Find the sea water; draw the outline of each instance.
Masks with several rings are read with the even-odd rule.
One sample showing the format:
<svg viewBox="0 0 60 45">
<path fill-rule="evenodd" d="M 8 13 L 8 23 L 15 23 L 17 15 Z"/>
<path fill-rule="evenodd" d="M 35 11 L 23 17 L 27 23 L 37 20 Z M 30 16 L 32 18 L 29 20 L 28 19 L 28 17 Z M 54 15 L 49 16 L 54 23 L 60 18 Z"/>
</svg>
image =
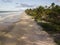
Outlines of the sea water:
<svg viewBox="0 0 60 45">
<path fill-rule="evenodd" d="M 15 22 L 20 20 L 20 14 L 23 12 L 21 11 L 0 11 L 0 23 L 2 23 L 6 22 L 4 23 L 9 22 Z"/>
</svg>

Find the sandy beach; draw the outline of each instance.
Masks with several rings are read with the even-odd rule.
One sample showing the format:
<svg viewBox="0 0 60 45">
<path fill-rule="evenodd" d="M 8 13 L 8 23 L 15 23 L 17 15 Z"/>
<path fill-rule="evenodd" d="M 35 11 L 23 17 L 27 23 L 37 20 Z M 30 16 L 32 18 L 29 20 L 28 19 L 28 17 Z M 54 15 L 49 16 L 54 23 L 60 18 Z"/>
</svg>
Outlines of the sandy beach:
<svg viewBox="0 0 60 45">
<path fill-rule="evenodd" d="M 11 22 L 9 23 L 4 24 L 6 23 L 2 24 L 4 23 L 0 23 L 0 44 L 3 45 L 56 45 L 52 37 L 50 37 L 50 36 L 47 32 L 43 31 L 43 28 L 37 25 L 35 21 L 33 20 L 35 19 L 33 19 L 24 12 L 22 14 L 21 12 L 20 19 L 18 22 L 12 23 Z M 6 24 L 7 24 L 7 25 L 6 26 Z"/>
<path fill-rule="evenodd" d="M 8 12 L 10 13 L 2 13 L 2 14 L 0 12 L 0 33 L 1 31 L 4 32 L 4 31 L 8 32 L 14 27 L 16 22 L 20 21 L 21 14 L 20 16 L 21 12 Z M 1 15 L 3 14 L 3 16 Z"/>
</svg>

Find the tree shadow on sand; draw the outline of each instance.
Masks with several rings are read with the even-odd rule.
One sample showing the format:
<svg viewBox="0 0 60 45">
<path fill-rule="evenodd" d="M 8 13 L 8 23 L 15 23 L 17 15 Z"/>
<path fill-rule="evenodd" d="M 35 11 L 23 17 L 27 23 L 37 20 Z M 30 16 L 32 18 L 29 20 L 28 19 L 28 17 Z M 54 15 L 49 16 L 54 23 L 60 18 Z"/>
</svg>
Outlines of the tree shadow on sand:
<svg viewBox="0 0 60 45">
<path fill-rule="evenodd" d="M 50 23 L 46 23 L 40 22 L 36 24 L 38 24 L 38 25 L 43 27 L 43 30 L 50 34 L 50 35 L 58 45 L 60 45 L 60 31 L 58 29 L 57 31 L 53 24 Z"/>
<path fill-rule="evenodd" d="M 2 26 L 3 29 L 0 29 L 0 45 L 3 45 L 3 41 L 4 43 L 7 38 L 8 37 L 5 37 L 6 34 L 10 32 L 11 32 L 15 25 L 16 24 L 12 24 L 10 25 L 9 25 L 5 28 Z"/>
</svg>

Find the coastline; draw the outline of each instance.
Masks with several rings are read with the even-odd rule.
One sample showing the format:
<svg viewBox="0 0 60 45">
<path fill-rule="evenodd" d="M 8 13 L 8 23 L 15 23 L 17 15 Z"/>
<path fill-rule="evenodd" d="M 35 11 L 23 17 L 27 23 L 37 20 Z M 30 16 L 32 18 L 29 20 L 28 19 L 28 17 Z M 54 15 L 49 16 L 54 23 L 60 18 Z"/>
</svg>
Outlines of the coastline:
<svg viewBox="0 0 60 45">
<path fill-rule="evenodd" d="M 16 23 L 20 21 L 21 13 L 18 15 L 12 15 L 12 14 L 8 16 L 5 17 L 3 21 L 3 19 L 1 20 L 0 18 L 0 37 L 2 35 L 1 32 L 9 33 L 7 32 L 9 32 L 13 29 L 16 24 Z M 14 16 L 15 16 L 15 17 L 14 18 Z M 10 19 L 9 20 L 9 18 L 10 18 Z"/>
<path fill-rule="evenodd" d="M 53 39 L 54 38 L 51 38 L 47 32 L 43 31 L 42 27 L 38 26 L 34 20 L 24 12 L 22 14 L 21 12 L 20 21 L 15 23 L 16 24 L 12 23 L 15 24 L 10 27 L 11 26 L 6 26 L 8 27 L 4 29 L 8 29 L 10 31 L 5 30 L 7 31 L 0 31 L 1 35 L 0 33 L 0 38 L 1 40 L 0 41 L 1 45 L 3 44 L 4 45 L 56 45 L 56 44 Z M 8 28 L 9 27 L 11 28 Z M 1 34 L 1 32 L 2 32 L 2 33 Z"/>
</svg>

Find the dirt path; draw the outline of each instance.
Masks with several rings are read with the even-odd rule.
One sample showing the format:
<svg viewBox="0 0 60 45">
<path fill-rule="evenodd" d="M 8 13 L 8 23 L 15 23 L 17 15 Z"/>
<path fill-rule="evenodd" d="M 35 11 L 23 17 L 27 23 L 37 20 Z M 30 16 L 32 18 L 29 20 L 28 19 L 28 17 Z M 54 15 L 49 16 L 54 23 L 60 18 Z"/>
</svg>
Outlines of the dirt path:
<svg viewBox="0 0 60 45">
<path fill-rule="evenodd" d="M 8 33 L 4 35 L 2 41 L 1 45 L 55 45 L 54 41 L 53 40 L 49 35 L 47 32 L 43 31 L 43 29 L 36 24 L 36 23 L 31 17 L 24 13 L 23 12 L 20 18 L 21 20 L 17 23 L 16 24 L 14 28 Z M 1 36 L 1 38 L 2 38 L 2 37 Z"/>
</svg>

